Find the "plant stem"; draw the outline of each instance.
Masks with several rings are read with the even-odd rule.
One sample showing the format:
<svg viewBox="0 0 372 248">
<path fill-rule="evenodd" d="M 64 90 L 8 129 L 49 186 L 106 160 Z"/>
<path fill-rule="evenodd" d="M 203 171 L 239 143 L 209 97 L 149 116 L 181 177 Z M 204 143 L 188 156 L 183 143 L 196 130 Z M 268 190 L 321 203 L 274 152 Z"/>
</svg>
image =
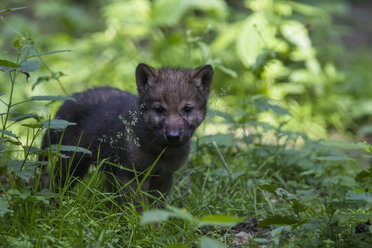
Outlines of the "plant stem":
<svg viewBox="0 0 372 248">
<path fill-rule="evenodd" d="M 3 125 L 2 129 L 5 130 L 7 127 L 7 122 L 9 118 L 10 110 L 12 106 L 12 101 L 14 89 L 16 76 L 16 72 L 14 72 L 14 76 L 12 78 L 12 72 L 9 72 L 9 74 L 11 81 L 11 90 L 9 98 L 9 101 L 7 105 L 7 109 L 4 122 L 3 121 Z M 3 132 L 1 137 L 3 138 L 5 134 Z"/>
</svg>

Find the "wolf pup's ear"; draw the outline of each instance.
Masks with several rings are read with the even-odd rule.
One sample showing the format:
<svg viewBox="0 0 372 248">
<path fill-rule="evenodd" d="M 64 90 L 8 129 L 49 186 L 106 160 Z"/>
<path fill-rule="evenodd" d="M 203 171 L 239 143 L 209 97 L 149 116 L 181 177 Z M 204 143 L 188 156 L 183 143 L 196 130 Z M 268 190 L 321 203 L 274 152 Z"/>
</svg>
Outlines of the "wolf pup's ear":
<svg viewBox="0 0 372 248">
<path fill-rule="evenodd" d="M 138 91 L 140 94 L 149 86 L 155 83 L 156 79 L 158 73 L 156 69 L 146 64 L 142 63 L 141 63 L 137 66 L 136 71 L 136 80 Z"/>
<path fill-rule="evenodd" d="M 210 90 L 210 87 L 212 83 L 213 77 L 213 69 L 211 65 L 203 65 L 205 66 L 201 66 L 193 70 L 192 71 L 191 73 L 192 81 L 200 90 L 206 94 L 208 94 Z"/>
</svg>

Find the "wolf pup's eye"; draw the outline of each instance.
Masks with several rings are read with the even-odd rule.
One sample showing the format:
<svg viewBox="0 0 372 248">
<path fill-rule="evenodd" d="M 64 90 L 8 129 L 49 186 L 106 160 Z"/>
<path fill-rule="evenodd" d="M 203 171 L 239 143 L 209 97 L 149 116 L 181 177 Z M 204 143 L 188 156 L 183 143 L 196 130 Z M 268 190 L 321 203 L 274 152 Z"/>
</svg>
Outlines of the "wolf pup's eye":
<svg viewBox="0 0 372 248">
<path fill-rule="evenodd" d="M 193 107 L 189 105 L 186 105 L 183 109 L 184 112 L 188 114 L 192 112 L 193 111 Z"/>
<path fill-rule="evenodd" d="M 165 109 L 161 106 L 158 106 L 154 107 L 155 112 L 160 113 L 158 114 L 164 113 Z"/>
</svg>

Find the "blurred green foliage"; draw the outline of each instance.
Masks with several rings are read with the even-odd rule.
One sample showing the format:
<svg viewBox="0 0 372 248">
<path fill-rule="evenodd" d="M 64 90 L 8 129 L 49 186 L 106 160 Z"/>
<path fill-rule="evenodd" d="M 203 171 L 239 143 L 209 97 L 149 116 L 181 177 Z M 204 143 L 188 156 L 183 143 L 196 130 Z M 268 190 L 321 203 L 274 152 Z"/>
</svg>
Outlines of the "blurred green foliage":
<svg viewBox="0 0 372 248">
<path fill-rule="evenodd" d="M 372 111 L 370 101 L 372 90 L 369 81 L 371 77 L 369 56 L 365 53 L 347 49 L 339 40 L 346 31 L 345 27 L 334 23 L 334 15 L 351 15 L 348 1 L 315 1 L 311 4 L 305 1 L 265 0 L 218 0 L 198 1 L 150 0 L 40 1 L 6 1 L 2 3 L 2 8 L 24 6 L 28 9 L 2 15 L 1 36 L 0 43 L 2 57 L 9 59 L 8 53 L 12 54 L 12 41 L 21 37 L 39 52 L 69 49 L 71 53 L 44 57 L 44 64 L 51 65 L 50 71 L 41 70 L 32 74 L 29 83 L 34 84 L 38 79 L 60 74 L 64 91 L 55 80 L 49 80 L 37 85 L 33 92 L 18 92 L 28 96 L 38 92 L 49 94 L 69 94 L 95 86 L 108 85 L 135 92 L 134 69 L 139 62 L 145 62 L 158 67 L 192 67 L 210 62 L 215 68 L 214 95 L 222 109 L 234 115 L 242 108 L 246 108 L 244 101 L 249 95 L 262 94 L 289 109 L 293 116 L 289 125 L 292 129 L 304 132 L 315 138 L 325 137 L 330 131 L 335 130 L 343 135 L 350 131 L 352 135 L 357 134 L 361 126 L 368 123 Z M 7 91 L 7 85 L 0 84 L 0 92 Z M 275 124 L 269 115 L 265 119 Z"/>
</svg>

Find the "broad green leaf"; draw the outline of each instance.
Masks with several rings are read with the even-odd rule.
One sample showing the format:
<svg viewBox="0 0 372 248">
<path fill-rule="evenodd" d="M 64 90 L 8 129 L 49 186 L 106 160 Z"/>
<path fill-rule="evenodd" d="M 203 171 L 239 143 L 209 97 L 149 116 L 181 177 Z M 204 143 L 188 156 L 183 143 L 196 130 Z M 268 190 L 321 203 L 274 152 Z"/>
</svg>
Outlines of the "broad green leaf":
<svg viewBox="0 0 372 248">
<path fill-rule="evenodd" d="M 21 68 L 22 68 L 24 72 L 32 72 L 40 68 L 40 62 L 37 60 L 30 60 L 26 61 L 21 64 Z"/>
<path fill-rule="evenodd" d="M 9 204 L 6 198 L 2 197 L 0 197 L 0 217 L 4 217 L 6 213 L 11 213 L 14 211 L 10 209 L 9 208 Z"/>
<path fill-rule="evenodd" d="M 225 248 L 225 245 L 220 242 L 220 241 L 210 238 L 206 237 L 202 237 L 201 241 L 200 242 L 200 247 L 203 248 Z"/>
<path fill-rule="evenodd" d="M 182 209 L 178 208 L 168 205 L 167 204 L 166 208 L 171 211 L 174 215 L 174 216 L 182 219 L 187 220 L 191 222 L 195 222 L 197 221 L 186 209 Z"/>
<path fill-rule="evenodd" d="M 17 135 L 16 135 L 10 131 L 2 129 L 0 129 L 0 133 L 2 133 L 9 136 L 13 137 L 17 137 Z"/>
<path fill-rule="evenodd" d="M 142 225 L 150 223 L 160 223 L 166 221 L 170 218 L 173 217 L 173 213 L 169 211 L 165 210 L 148 210 L 143 213 L 141 220 L 141 222 L 140 222 Z"/>
<path fill-rule="evenodd" d="M 11 71 L 13 71 L 18 68 L 22 66 L 20 65 L 7 60 L 0 60 L 0 70 Z"/>
<path fill-rule="evenodd" d="M 19 7 L 17 8 L 13 8 L 1 9 L 0 11 L 0 15 L 2 13 L 16 11 L 25 9 L 28 7 Z"/>
<path fill-rule="evenodd" d="M 293 20 L 289 20 L 282 22 L 282 23 L 280 27 L 281 32 L 286 39 L 292 43 L 304 49 L 311 49 L 311 41 L 306 28 L 303 24 L 297 21 Z"/>
<path fill-rule="evenodd" d="M 5 67 L 17 68 L 21 67 L 21 65 L 14 63 L 8 60 L 0 60 L 0 66 Z"/>
<path fill-rule="evenodd" d="M 192 215 L 185 210 L 184 209 L 180 209 L 169 206 L 167 206 L 167 210 L 151 210 L 144 212 L 140 223 L 143 224 L 158 222 L 162 222 L 166 221 L 170 218 L 174 217 L 179 218 L 190 221 L 195 222 L 197 221 Z"/>
<path fill-rule="evenodd" d="M 237 217 L 233 216 L 223 215 L 207 215 L 209 216 L 205 216 L 201 217 L 199 224 L 199 226 L 212 225 L 233 226 L 237 224 L 237 223 L 242 221 L 242 218 Z"/>
<path fill-rule="evenodd" d="M 62 96 L 58 95 L 59 96 L 32 96 L 31 98 L 32 100 L 47 101 L 62 101 L 71 100 L 75 101 L 75 99 L 71 97 Z"/>
<path fill-rule="evenodd" d="M 51 151 L 58 151 L 73 152 L 78 152 L 85 153 L 89 155 L 92 155 L 92 152 L 87 149 L 81 147 L 66 145 L 62 145 L 54 144 L 49 147 L 53 150 Z"/>
<path fill-rule="evenodd" d="M 259 221 L 258 226 L 258 227 L 262 227 L 270 225 L 289 225 L 296 224 L 297 222 L 297 220 L 291 216 L 284 216 L 274 215 L 276 216 L 271 216 L 261 221 Z"/>
<path fill-rule="evenodd" d="M 71 122 L 64 120 L 56 119 L 52 119 L 49 121 L 44 122 L 44 128 L 57 129 L 63 129 L 67 127 L 72 125 L 76 125 L 76 123 Z"/>
<path fill-rule="evenodd" d="M 70 52 L 73 50 L 54 50 L 56 51 L 51 51 L 40 53 L 36 53 L 31 56 L 32 57 L 37 57 L 46 55 L 58 53 Z"/>
<path fill-rule="evenodd" d="M 39 117 L 35 114 L 24 114 L 11 118 L 8 119 L 15 122 L 23 120 L 30 118 L 34 118 L 36 119 Z"/>
<path fill-rule="evenodd" d="M 242 62 L 246 67 L 250 67 L 254 65 L 259 54 L 261 54 L 263 48 L 269 49 L 274 40 L 276 31 L 274 27 L 270 24 L 267 18 L 263 12 L 255 12 L 246 19 L 242 25 L 242 29 L 236 43 L 237 54 Z"/>
</svg>

